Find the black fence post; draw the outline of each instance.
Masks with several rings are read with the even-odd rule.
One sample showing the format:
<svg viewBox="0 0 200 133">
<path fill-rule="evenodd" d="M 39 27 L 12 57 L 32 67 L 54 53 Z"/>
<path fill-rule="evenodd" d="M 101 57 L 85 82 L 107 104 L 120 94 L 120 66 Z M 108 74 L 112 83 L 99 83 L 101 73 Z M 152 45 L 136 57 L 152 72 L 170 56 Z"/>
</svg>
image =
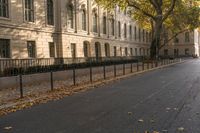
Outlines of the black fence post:
<svg viewBox="0 0 200 133">
<path fill-rule="evenodd" d="M 142 70 L 144 70 L 144 60 L 142 63 Z"/>
<path fill-rule="evenodd" d="M 76 72 L 74 67 L 73 69 L 73 84 L 75 87 L 76 83 Z"/>
<path fill-rule="evenodd" d="M 147 62 L 147 69 L 149 69 L 149 62 Z"/>
<path fill-rule="evenodd" d="M 151 68 L 155 67 L 153 65 L 154 61 L 152 61 L 151 64 Z"/>
<path fill-rule="evenodd" d="M 125 63 L 123 61 L 123 75 L 125 75 Z"/>
<path fill-rule="evenodd" d="M 20 98 L 23 98 L 23 79 L 21 78 L 23 78 L 22 75 L 22 74 L 19 75 L 20 85 Z"/>
<path fill-rule="evenodd" d="M 156 67 L 158 67 L 158 61 L 156 59 L 155 66 Z"/>
<path fill-rule="evenodd" d="M 92 83 L 93 82 L 92 71 L 92 66 L 90 64 L 90 82 Z"/>
<path fill-rule="evenodd" d="M 50 74 L 50 78 L 51 86 L 51 90 L 52 92 L 54 88 L 53 77 L 53 72 L 51 70 Z"/>
<path fill-rule="evenodd" d="M 106 67 L 104 63 L 103 67 L 104 79 L 106 79 L 106 70 L 105 72 Z"/>
<path fill-rule="evenodd" d="M 139 70 L 139 62 L 137 60 L 137 73 Z"/>
<path fill-rule="evenodd" d="M 131 61 L 131 73 L 133 73 L 133 65 Z"/>
<path fill-rule="evenodd" d="M 116 77 L 116 64 L 114 64 L 114 77 Z"/>
</svg>

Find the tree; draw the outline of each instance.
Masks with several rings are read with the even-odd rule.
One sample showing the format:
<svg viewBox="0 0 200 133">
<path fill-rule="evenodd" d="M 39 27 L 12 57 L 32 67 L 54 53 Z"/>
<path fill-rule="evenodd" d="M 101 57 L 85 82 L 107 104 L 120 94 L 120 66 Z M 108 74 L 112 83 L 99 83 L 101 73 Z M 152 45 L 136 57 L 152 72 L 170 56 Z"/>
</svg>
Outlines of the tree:
<svg viewBox="0 0 200 133">
<path fill-rule="evenodd" d="M 108 9 L 114 9 L 117 5 L 123 9 L 128 7 L 128 10 L 129 8 L 131 14 L 138 23 L 140 25 L 149 30 L 151 30 L 152 34 L 151 51 L 151 58 L 155 58 L 157 54 L 158 56 L 159 50 L 163 45 L 161 45 L 161 38 L 166 31 L 162 29 L 168 29 L 170 30 L 166 32 L 169 32 L 172 36 L 172 34 L 176 35 L 182 31 L 184 29 L 191 29 L 197 26 L 199 22 L 199 5 L 195 2 L 200 0 L 111 0 L 96 0 L 98 4 L 99 4 Z M 193 22 L 193 16 L 195 19 L 194 18 L 195 23 L 191 23 L 192 20 Z M 194 13 L 195 11 L 195 14 L 191 14 Z"/>
</svg>

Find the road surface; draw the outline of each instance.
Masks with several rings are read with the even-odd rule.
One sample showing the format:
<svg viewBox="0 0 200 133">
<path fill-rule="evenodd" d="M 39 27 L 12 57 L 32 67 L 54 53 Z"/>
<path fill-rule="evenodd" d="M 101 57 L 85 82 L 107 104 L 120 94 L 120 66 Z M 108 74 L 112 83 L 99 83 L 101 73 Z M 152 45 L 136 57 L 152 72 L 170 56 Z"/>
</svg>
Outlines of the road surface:
<svg viewBox="0 0 200 133">
<path fill-rule="evenodd" d="M 48 103 L 35 106 L 31 108 L 16 112 L 0 118 L 0 133 L 60 133 L 133 133 L 137 132 L 144 133 L 144 131 L 158 131 L 161 133 L 200 133 L 200 60 L 189 60 L 184 63 L 175 65 L 165 68 L 149 72 L 140 75 L 127 78 L 120 81 L 96 88 L 86 92 L 82 92 L 58 101 L 52 101 Z M 5 130 L 4 127 L 13 127 L 9 130 Z"/>
</svg>

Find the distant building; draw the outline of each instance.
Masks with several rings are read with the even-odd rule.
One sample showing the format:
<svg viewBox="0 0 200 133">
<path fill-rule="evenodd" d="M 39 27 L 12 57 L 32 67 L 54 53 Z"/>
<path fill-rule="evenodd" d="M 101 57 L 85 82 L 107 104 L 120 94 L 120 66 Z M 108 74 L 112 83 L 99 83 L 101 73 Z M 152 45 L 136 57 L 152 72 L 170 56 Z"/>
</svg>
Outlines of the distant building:
<svg viewBox="0 0 200 133">
<path fill-rule="evenodd" d="M 200 54 L 200 33 L 197 29 L 192 32 L 190 32 L 188 31 L 181 34 L 180 34 L 171 41 L 160 50 L 160 54 L 166 56 L 176 56 L 174 57 L 183 56 L 199 56 Z"/>
</svg>

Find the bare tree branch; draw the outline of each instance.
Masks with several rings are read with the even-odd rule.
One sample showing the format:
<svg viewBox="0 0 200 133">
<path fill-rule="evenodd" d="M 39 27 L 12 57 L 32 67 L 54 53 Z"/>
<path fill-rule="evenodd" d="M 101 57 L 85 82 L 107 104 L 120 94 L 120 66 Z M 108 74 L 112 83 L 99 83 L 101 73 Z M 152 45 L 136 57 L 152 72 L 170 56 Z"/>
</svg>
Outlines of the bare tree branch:
<svg viewBox="0 0 200 133">
<path fill-rule="evenodd" d="M 135 8 L 137 10 L 141 11 L 144 15 L 153 19 L 154 21 L 155 19 L 155 17 L 151 14 L 150 14 L 143 10 L 139 7 L 137 6 L 133 3 L 132 3 L 128 0 L 127 0 L 128 6 Z"/>
<path fill-rule="evenodd" d="M 168 42 L 166 42 L 162 45 L 158 48 L 160 49 L 165 46 L 165 44 L 169 43 L 170 41 L 180 34 L 186 32 L 184 31 L 188 31 L 188 29 L 184 29 L 180 31 L 175 34 L 169 39 L 166 41 Z"/>
</svg>

